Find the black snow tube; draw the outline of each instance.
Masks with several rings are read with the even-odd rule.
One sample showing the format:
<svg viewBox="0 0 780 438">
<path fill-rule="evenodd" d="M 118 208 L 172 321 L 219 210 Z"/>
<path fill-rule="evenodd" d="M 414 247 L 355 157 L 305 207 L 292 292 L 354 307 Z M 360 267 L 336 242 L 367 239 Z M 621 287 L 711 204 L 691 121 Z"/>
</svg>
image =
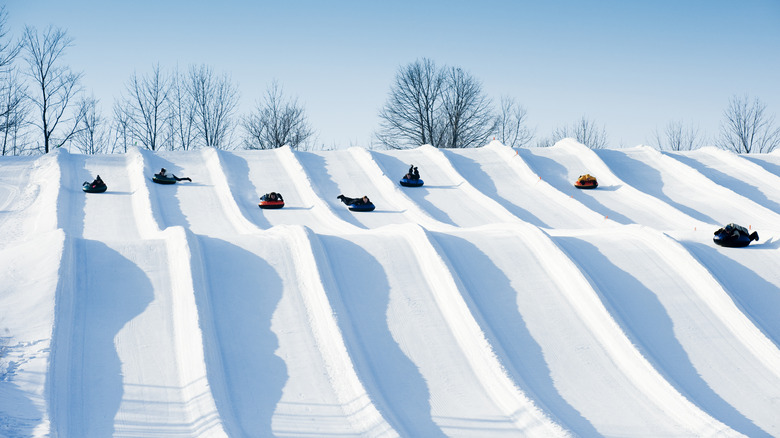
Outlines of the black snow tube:
<svg viewBox="0 0 780 438">
<path fill-rule="evenodd" d="M 713 240 L 715 244 L 726 247 L 747 247 L 753 240 L 758 241 L 759 239 L 758 233 L 755 231 L 751 233 L 743 227 L 732 224 L 730 224 L 725 227 L 715 231 Z"/>
<path fill-rule="evenodd" d="M 82 188 L 84 192 L 89 193 L 102 193 L 106 191 L 107 189 L 107 185 L 103 184 L 98 184 L 96 185 L 88 182 L 84 182 Z"/>
</svg>

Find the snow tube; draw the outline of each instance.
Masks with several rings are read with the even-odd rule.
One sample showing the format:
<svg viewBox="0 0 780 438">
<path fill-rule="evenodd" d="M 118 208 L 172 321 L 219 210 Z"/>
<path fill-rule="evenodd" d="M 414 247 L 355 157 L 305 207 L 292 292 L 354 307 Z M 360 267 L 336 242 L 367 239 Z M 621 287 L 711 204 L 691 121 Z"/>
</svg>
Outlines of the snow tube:
<svg viewBox="0 0 780 438">
<path fill-rule="evenodd" d="M 274 200 L 270 200 L 267 195 L 264 195 L 260 198 L 259 207 L 263 209 L 278 209 L 284 207 L 285 203 L 281 198 Z"/>
<path fill-rule="evenodd" d="M 94 184 L 88 182 L 84 182 L 82 188 L 84 192 L 89 193 L 102 193 L 106 191 L 107 189 L 107 185 L 103 184 L 93 185 Z"/>
<path fill-rule="evenodd" d="M 575 181 L 574 186 L 579 189 L 593 189 L 599 186 L 596 178 L 588 174 L 582 175 Z"/>
<path fill-rule="evenodd" d="M 754 240 L 758 241 L 759 237 L 756 231 L 751 233 L 744 227 L 732 223 L 715 231 L 713 240 L 715 244 L 726 247 L 746 247 Z"/>
<path fill-rule="evenodd" d="M 374 204 L 369 202 L 370 203 L 364 204 L 350 204 L 348 207 L 349 210 L 354 211 L 364 211 L 366 212 L 373 211 L 375 208 Z"/>
<path fill-rule="evenodd" d="M 153 180 L 155 183 L 164 184 L 175 184 L 177 181 L 174 177 L 170 176 L 163 176 L 159 174 L 154 174 Z"/>
<path fill-rule="evenodd" d="M 404 186 L 405 187 L 419 187 L 423 185 L 424 183 L 422 179 L 409 179 L 405 177 L 400 180 L 400 185 Z"/>
</svg>

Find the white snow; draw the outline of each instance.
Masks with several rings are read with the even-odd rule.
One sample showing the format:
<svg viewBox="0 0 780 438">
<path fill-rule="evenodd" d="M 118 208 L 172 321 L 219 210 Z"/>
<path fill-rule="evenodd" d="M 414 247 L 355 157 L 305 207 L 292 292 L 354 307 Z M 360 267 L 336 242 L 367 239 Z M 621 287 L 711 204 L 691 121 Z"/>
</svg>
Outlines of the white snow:
<svg viewBox="0 0 780 438">
<path fill-rule="evenodd" d="M 375 151 L 359 149 L 319 152 L 202 150 L 160 154 L 134 149 L 123 155 L 79 155 L 60 150 L 42 157 L 0 157 L 0 437 L 413 436 L 780 436 L 780 178 L 780 154 L 741 156 L 712 148 L 688 152 L 661 152 L 645 147 L 595 151 L 566 139 L 551 148 L 513 150 L 495 142 L 478 149 Z M 731 221 L 758 231 L 761 240 L 741 249 L 720 248 L 712 242 L 713 230 Z M 335 196 L 369 196 L 377 208 L 373 213 L 350 212 Z M 287 205 L 281 210 L 259 210 L 259 196 L 270 191 L 282 192 Z M 169 186 L 154 184 L 149 177 L 161 168 L 193 180 Z M 403 188 L 397 183 L 412 163 L 426 182 L 422 188 Z M 106 194 L 83 194 L 80 183 L 100 175 L 108 185 Z M 598 190 L 576 190 L 571 183 L 586 172 L 599 178 Z"/>
</svg>

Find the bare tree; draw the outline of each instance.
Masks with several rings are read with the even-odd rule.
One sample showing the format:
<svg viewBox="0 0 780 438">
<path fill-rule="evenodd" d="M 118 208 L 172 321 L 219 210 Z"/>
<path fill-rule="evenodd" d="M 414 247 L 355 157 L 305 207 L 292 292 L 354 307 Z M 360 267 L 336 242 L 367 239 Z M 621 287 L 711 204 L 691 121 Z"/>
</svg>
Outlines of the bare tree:
<svg viewBox="0 0 780 438">
<path fill-rule="evenodd" d="M 522 147 L 527 145 L 534 138 L 535 133 L 527 127 L 527 112 L 525 108 L 517 103 L 515 99 L 504 95 L 501 99 L 498 113 L 496 117 L 495 130 L 497 133 L 497 138 L 502 144 L 512 147 Z"/>
<path fill-rule="evenodd" d="M 8 36 L 8 32 L 6 28 L 7 14 L 4 4 L 0 9 L 0 131 L 2 146 L 0 151 L 3 155 L 14 150 L 8 146 L 12 143 L 12 133 L 17 132 L 20 125 L 24 122 L 27 112 L 23 102 L 26 90 L 13 66 L 14 62 L 22 47 L 21 42 L 13 42 Z"/>
<path fill-rule="evenodd" d="M 72 138 L 79 126 L 79 111 L 70 119 L 68 113 L 74 97 L 80 90 L 79 85 L 81 74 L 73 73 L 68 67 L 57 65 L 60 58 L 72 43 L 72 39 L 67 36 L 65 31 L 50 26 L 41 37 L 35 28 L 27 26 L 24 31 L 23 43 L 29 68 L 28 74 L 33 81 L 38 92 L 37 97 L 30 96 L 33 103 L 40 113 L 40 120 L 34 124 L 42 131 L 44 152 L 48 153 L 50 149 L 60 147 Z"/>
<path fill-rule="evenodd" d="M 704 145 L 704 139 L 699 136 L 699 128 L 692 126 L 684 126 L 683 122 L 679 121 L 671 121 L 666 126 L 663 133 L 659 132 L 657 127 L 655 131 L 655 140 L 658 148 L 662 150 L 681 151 L 697 149 Z"/>
<path fill-rule="evenodd" d="M 272 149 L 287 145 L 294 149 L 298 149 L 306 145 L 314 133 L 309 126 L 303 107 L 298 104 L 297 98 L 286 98 L 278 82 L 273 81 L 266 91 L 263 101 L 258 103 L 255 111 L 241 121 L 246 134 L 244 141 L 246 149 Z"/>
<path fill-rule="evenodd" d="M 495 126 L 496 119 L 493 114 L 492 101 L 483 93 L 481 83 L 474 77 L 458 67 L 449 67 L 437 68 L 433 61 L 424 58 L 400 68 L 397 74 L 386 103 L 380 112 L 381 126 L 376 135 L 377 140 L 386 147 L 395 148 L 417 147 L 423 144 L 429 144 L 435 147 L 459 148 L 480 146 L 486 142 Z"/>
<path fill-rule="evenodd" d="M 126 120 L 128 129 L 132 137 L 141 143 L 144 148 L 152 150 L 162 150 L 169 142 L 171 135 L 167 123 L 169 116 L 168 94 L 170 89 L 170 79 L 163 74 L 158 64 L 153 67 L 151 75 L 139 78 L 134 72 L 125 88 L 128 94 L 114 111 L 123 113 L 116 118 L 120 120 Z"/>
<path fill-rule="evenodd" d="M 7 68 L 13 64 L 14 60 L 21 50 L 22 46 L 22 42 L 14 42 L 9 38 L 7 38 L 8 32 L 6 28 L 7 24 L 7 12 L 4 5 L 0 7 L 0 71 L 6 71 Z"/>
<path fill-rule="evenodd" d="M 446 82 L 446 78 L 443 71 L 439 70 L 432 60 L 424 58 L 400 68 L 397 74 L 386 104 L 380 112 L 381 127 L 377 135 L 379 142 L 390 148 L 416 147 L 425 144 L 430 144 L 436 147 L 442 146 L 444 128 L 441 116 L 441 105 L 442 95 Z"/>
<path fill-rule="evenodd" d="M 169 127 L 172 137 L 172 148 L 176 149 L 187 150 L 194 146 L 197 136 L 197 130 L 195 124 L 195 105 L 192 98 L 192 94 L 188 90 L 186 79 L 177 68 L 171 76 L 171 89 L 169 95 L 170 108 Z"/>
<path fill-rule="evenodd" d="M 0 155 L 19 155 L 26 150 L 27 145 L 24 132 L 29 125 L 28 117 L 30 112 L 29 102 L 26 98 L 26 88 L 20 79 L 18 71 L 9 69 L 0 73 L 0 106 Z"/>
<path fill-rule="evenodd" d="M 108 150 L 108 134 L 106 130 L 104 119 L 100 114 L 97 105 L 98 101 L 92 96 L 83 98 L 78 102 L 79 110 L 82 114 L 81 121 L 81 126 L 73 140 L 78 150 L 83 153 L 88 154 L 106 153 Z"/>
<path fill-rule="evenodd" d="M 582 118 L 571 125 L 557 128 L 553 131 L 551 142 L 553 144 L 564 138 L 574 138 L 580 143 L 592 149 L 597 149 L 607 147 L 607 136 L 604 128 L 596 126 L 595 122 L 583 116 Z"/>
<path fill-rule="evenodd" d="M 766 105 L 757 98 L 752 100 L 746 95 L 742 97 L 735 96 L 730 99 L 729 106 L 724 112 L 724 119 L 721 125 L 720 133 L 719 146 L 737 153 L 765 153 L 773 151 L 780 143 L 780 127 L 774 127 L 774 116 L 766 114 Z"/>
<path fill-rule="evenodd" d="M 131 121 L 127 112 L 121 103 L 115 102 L 113 109 L 114 116 L 111 130 L 113 133 L 113 137 L 111 140 L 112 148 L 111 152 L 121 152 L 126 153 L 128 145 L 132 139 L 132 132 L 130 128 Z"/>
<path fill-rule="evenodd" d="M 194 111 L 196 126 L 200 139 L 206 147 L 224 148 L 234 127 L 233 117 L 238 103 L 238 91 L 231 81 L 227 74 L 217 78 L 212 68 L 205 65 L 190 68 L 190 76 L 189 89 L 194 105 Z"/>
<path fill-rule="evenodd" d="M 26 89 L 19 79 L 18 71 L 9 71 L 3 80 L 4 85 L 0 89 L 0 155 L 20 155 L 28 150 L 27 136 L 29 124 L 28 118 L 30 111 L 29 101 L 25 97 Z"/>
<path fill-rule="evenodd" d="M 495 120 L 492 110 L 492 102 L 482 91 L 481 83 L 475 78 L 458 67 L 452 67 L 445 70 L 446 85 L 443 95 L 443 112 L 446 122 L 444 146 L 452 148 L 464 148 L 481 146 L 486 143 L 494 126 Z"/>
</svg>

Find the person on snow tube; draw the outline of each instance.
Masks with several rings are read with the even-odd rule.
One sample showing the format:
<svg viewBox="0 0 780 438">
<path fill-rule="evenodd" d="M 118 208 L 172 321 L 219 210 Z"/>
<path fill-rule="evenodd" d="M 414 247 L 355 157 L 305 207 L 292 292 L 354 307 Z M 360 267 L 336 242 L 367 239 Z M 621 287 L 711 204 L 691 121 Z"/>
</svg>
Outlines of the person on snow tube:
<svg viewBox="0 0 780 438">
<path fill-rule="evenodd" d="M 281 194 L 279 193 L 274 192 L 270 192 L 270 193 L 263 195 L 261 198 L 262 201 L 281 202 L 283 202 L 283 198 Z"/>
<path fill-rule="evenodd" d="M 166 173 L 166 169 L 161 167 L 161 171 L 157 174 L 154 175 L 164 179 L 168 179 L 172 178 L 177 181 L 180 181 L 185 180 L 191 182 L 191 178 L 187 177 L 178 177 L 174 174 L 172 174 L 169 177 Z"/>
<path fill-rule="evenodd" d="M 85 181 L 83 184 L 83 190 L 91 192 L 102 192 L 106 190 L 106 185 L 99 175 L 98 175 L 92 183 Z"/>
<path fill-rule="evenodd" d="M 403 177 L 410 181 L 414 180 L 418 180 L 420 179 L 420 175 L 417 167 L 415 167 L 411 164 L 408 173 Z"/>
<path fill-rule="evenodd" d="M 726 226 L 715 231 L 713 240 L 717 244 L 722 246 L 737 247 L 744 247 L 754 240 L 758 242 L 759 238 L 758 233 L 755 231 L 751 233 L 747 228 L 734 223 L 729 223 Z"/>
<path fill-rule="evenodd" d="M 341 194 L 336 198 L 341 200 L 345 204 L 349 206 L 351 205 L 360 206 L 371 204 L 371 202 L 367 196 L 363 196 L 362 198 L 353 198 L 347 197 Z"/>
<path fill-rule="evenodd" d="M 104 182 L 98 174 L 97 176 L 90 186 L 93 188 L 99 187 L 100 186 L 104 186 L 105 184 Z"/>
</svg>

